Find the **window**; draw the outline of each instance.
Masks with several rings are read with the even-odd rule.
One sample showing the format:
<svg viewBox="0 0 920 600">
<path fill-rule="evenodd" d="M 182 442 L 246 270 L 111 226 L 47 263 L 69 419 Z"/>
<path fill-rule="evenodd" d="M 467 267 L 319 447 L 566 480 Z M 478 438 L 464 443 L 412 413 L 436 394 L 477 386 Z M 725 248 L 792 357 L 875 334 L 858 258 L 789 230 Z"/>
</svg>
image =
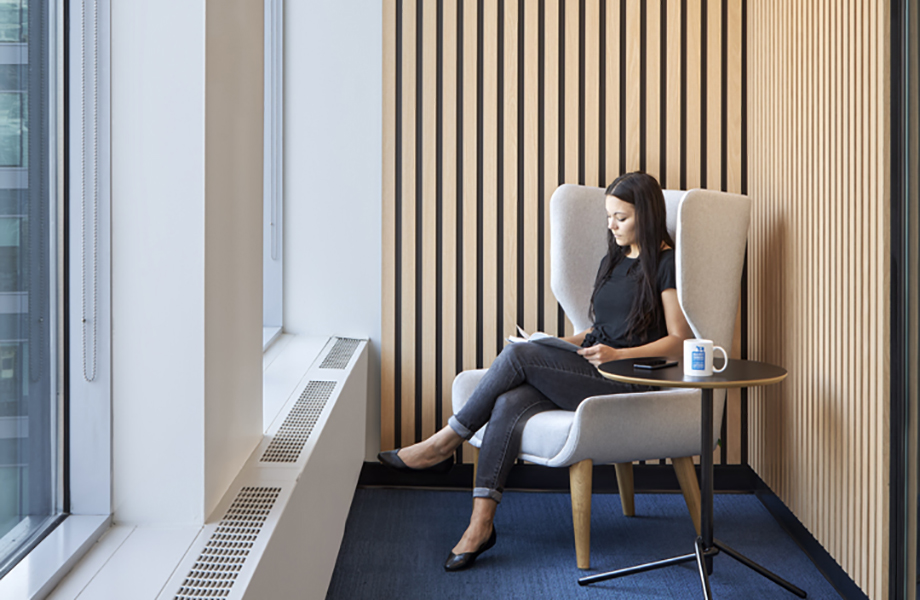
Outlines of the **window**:
<svg viewBox="0 0 920 600">
<path fill-rule="evenodd" d="M 34 0 L 0 0 L 0 576 L 4 573 L 59 520 L 63 504 L 59 450 L 62 435 L 58 392 L 59 312 L 59 245 L 57 222 L 59 195 L 57 96 L 58 68 L 56 57 L 59 44 L 57 3 Z"/>
<path fill-rule="evenodd" d="M 282 11 L 282 0 L 264 0 L 264 151 L 263 174 L 263 348 L 267 347 L 281 331 L 282 321 L 282 275 L 282 158 L 283 154 L 282 123 L 283 90 L 282 79 L 283 32 Z"/>
</svg>

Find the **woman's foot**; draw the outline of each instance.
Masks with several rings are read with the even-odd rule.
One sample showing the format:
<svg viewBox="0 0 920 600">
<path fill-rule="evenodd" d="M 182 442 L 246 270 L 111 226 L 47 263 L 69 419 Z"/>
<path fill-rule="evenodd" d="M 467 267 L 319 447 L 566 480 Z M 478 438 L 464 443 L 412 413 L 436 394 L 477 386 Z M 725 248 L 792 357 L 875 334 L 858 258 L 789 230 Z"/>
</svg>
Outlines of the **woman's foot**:
<svg viewBox="0 0 920 600">
<path fill-rule="evenodd" d="M 494 525 L 490 521 L 474 523 L 471 522 L 461 539 L 454 547 L 451 552 L 456 555 L 467 553 L 474 552 L 484 545 L 494 531 Z"/>
<path fill-rule="evenodd" d="M 455 449 L 462 443 L 463 439 L 450 428 L 446 427 L 422 442 L 398 450 L 397 456 L 406 466 L 412 469 L 426 469 L 447 460 L 452 456 Z"/>
<path fill-rule="evenodd" d="M 398 454 L 399 449 L 396 450 L 386 451 L 378 453 L 377 458 L 383 465 L 397 471 L 406 472 L 419 472 L 446 473 L 452 468 L 454 461 L 454 457 L 451 453 L 447 459 L 426 467 L 411 467 L 405 464 Z"/>
<path fill-rule="evenodd" d="M 475 547 L 467 551 L 457 551 L 463 546 L 467 545 L 467 535 L 465 532 L 464 536 L 448 557 L 444 565 L 445 570 L 450 571 L 457 571 L 466 569 L 472 566 L 477 557 L 494 546 L 496 542 L 496 532 L 493 526 L 489 526 L 489 535 L 481 542 L 475 545 Z"/>
</svg>

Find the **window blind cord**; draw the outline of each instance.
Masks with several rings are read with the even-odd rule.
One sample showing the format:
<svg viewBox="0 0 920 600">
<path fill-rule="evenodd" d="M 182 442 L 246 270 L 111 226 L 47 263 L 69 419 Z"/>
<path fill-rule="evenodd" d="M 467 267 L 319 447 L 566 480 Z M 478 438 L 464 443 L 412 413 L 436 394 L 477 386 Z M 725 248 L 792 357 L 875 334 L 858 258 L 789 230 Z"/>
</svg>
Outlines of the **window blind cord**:
<svg viewBox="0 0 920 600">
<path fill-rule="evenodd" d="M 86 42 L 86 13 L 84 9 L 81 27 L 81 82 L 82 86 L 81 103 L 81 165 L 83 178 L 81 187 L 82 221 L 81 252 L 82 266 L 82 331 L 83 353 L 83 377 L 88 382 L 95 381 L 97 373 L 97 359 L 96 344 L 97 340 L 98 258 L 98 157 L 97 131 L 98 83 L 96 62 L 98 55 L 98 20 L 97 0 L 93 1 L 93 86 L 92 145 L 93 163 L 91 171 L 93 189 L 92 194 L 92 316 L 87 319 L 87 268 L 86 227 L 87 223 L 86 184 L 87 171 L 86 164 L 86 66 L 85 46 Z M 88 353 L 87 333 L 88 327 L 92 330 L 92 344 Z"/>
<path fill-rule="evenodd" d="M 271 260 L 278 260 L 278 206 L 281 187 L 281 177 L 280 148 L 282 143 L 281 138 L 282 133 L 280 129 L 281 111 L 279 104 L 279 99 L 284 97 L 281 89 L 281 54 L 280 47 L 281 1 L 266 3 L 270 12 L 272 38 L 269 42 L 270 81 L 269 92 L 271 106 L 269 111 L 271 122 L 269 126 L 271 161 L 270 167 L 271 221 Z"/>
</svg>

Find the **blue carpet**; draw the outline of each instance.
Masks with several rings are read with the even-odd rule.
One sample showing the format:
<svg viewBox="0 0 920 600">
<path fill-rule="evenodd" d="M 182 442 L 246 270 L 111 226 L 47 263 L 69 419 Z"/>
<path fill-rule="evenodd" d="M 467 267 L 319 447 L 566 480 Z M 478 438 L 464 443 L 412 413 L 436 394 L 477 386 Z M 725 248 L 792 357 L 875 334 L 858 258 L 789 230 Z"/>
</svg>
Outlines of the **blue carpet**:
<svg viewBox="0 0 920 600">
<path fill-rule="evenodd" d="M 694 562 L 582 587 L 577 584 L 577 577 L 692 552 L 695 533 L 680 494 L 636 494 L 636 518 L 623 518 L 618 495 L 595 494 L 592 500 L 591 570 L 583 571 L 576 568 L 569 495 L 562 493 L 507 492 L 496 516 L 497 545 L 479 558 L 471 570 L 447 574 L 441 566 L 468 523 L 471 501 L 470 492 L 388 489 L 358 489 L 347 522 L 345 534 L 326 600 L 491 598 L 554 599 L 702 599 L 701 585 Z M 715 497 L 716 538 L 805 590 L 815 600 L 841 597 L 753 495 L 723 494 Z M 796 597 L 722 553 L 718 556 L 711 582 L 714 599 L 792 599 Z"/>
</svg>

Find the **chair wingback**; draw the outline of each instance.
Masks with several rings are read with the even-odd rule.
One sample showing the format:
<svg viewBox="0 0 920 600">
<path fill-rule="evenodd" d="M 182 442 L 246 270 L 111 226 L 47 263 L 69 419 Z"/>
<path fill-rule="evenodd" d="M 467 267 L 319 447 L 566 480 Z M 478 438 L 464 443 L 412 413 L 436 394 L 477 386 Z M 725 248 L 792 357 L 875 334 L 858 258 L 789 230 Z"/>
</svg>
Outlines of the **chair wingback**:
<svg viewBox="0 0 920 600">
<path fill-rule="evenodd" d="M 696 337 L 710 339 L 730 352 L 733 338 L 735 320 L 740 299 L 740 286 L 746 241 L 750 218 L 750 200 L 745 196 L 715 191 L 695 189 L 686 193 L 681 201 L 678 212 L 676 268 L 678 293 L 681 305 L 688 322 Z"/>
<path fill-rule="evenodd" d="M 551 289 L 576 330 L 582 331 L 593 325 L 589 315 L 590 300 L 599 262 L 606 252 L 606 215 L 604 189 L 565 184 L 555 190 L 550 202 L 550 217 Z"/>
</svg>

